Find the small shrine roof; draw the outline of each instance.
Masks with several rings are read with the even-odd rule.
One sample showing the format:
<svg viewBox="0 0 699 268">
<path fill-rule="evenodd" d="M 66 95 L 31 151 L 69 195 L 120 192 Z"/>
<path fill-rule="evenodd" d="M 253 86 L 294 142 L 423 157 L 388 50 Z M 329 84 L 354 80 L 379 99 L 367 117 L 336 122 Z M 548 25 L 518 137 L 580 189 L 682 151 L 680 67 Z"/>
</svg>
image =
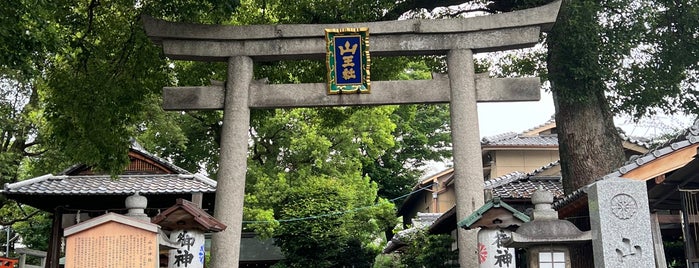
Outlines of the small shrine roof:
<svg viewBox="0 0 699 268">
<path fill-rule="evenodd" d="M 458 222 L 458 226 L 469 230 L 472 227 L 493 227 L 497 226 L 502 228 L 506 228 L 514 224 L 527 222 L 530 220 L 528 216 L 507 204 L 497 197 L 490 200 L 466 218 Z M 495 223 L 494 220 L 499 220 L 499 223 Z"/>
<path fill-rule="evenodd" d="M 192 230 L 196 229 L 205 232 L 219 232 L 225 230 L 227 226 L 216 219 L 195 204 L 180 198 L 177 201 L 175 205 L 162 212 L 153 218 L 151 222 L 160 226 L 167 230 Z"/>
</svg>

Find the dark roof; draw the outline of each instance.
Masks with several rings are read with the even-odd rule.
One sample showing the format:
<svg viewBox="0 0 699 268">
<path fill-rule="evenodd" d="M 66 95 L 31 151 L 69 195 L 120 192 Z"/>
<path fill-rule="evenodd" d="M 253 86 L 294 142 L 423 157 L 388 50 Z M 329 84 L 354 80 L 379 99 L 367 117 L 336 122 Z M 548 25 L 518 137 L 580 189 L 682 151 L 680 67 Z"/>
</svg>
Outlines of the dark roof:
<svg viewBox="0 0 699 268">
<path fill-rule="evenodd" d="M 251 232 L 244 232 L 241 234 L 240 247 L 240 259 L 241 265 L 238 267 L 268 267 L 280 260 L 284 259 L 283 254 L 278 246 L 276 246 L 274 238 L 262 238 Z M 269 266 L 263 266 L 266 262 Z"/>
<path fill-rule="evenodd" d="M 3 193 L 6 197 L 42 210 L 52 212 L 57 208 L 80 210 L 106 210 L 110 209 L 119 210 L 125 208 L 124 204 L 125 198 L 137 192 L 148 198 L 148 208 L 167 208 L 175 204 L 177 198 L 191 199 L 193 193 L 204 193 L 203 207 L 212 210 L 217 182 L 199 174 L 193 174 L 145 151 L 135 141 L 130 148 L 129 155 L 131 159 L 130 170 L 114 178 L 108 175 L 92 173 L 90 167 L 83 165 L 75 165 L 63 171 L 57 175 L 49 174 L 18 182 L 4 185 Z"/>
<path fill-rule="evenodd" d="M 107 195 L 130 194 L 138 192 L 142 194 L 181 193 L 191 193 L 195 192 L 206 193 L 211 193 L 215 192 L 216 186 L 216 182 L 201 175 L 165 174 L 139 175 L 122 175 L 114 179 L 107 175 L 71 176 L 46 174 L 42 176 L 27 180 L 5 185 L 4 194 L 52 195 Z"/>
<path fill-rule="evenodd" d="M 617 169 L 597 179 L 596 181 L 612 178 L 619 177 L 635 169 L 662 157 L 690 146 L 699 142 L 699 120 L 698 118 L 690 128 L 684 131 L 675 138 L 663 144 L 658 146 L 646 153 L 640 156 L 633 157 Z M 558 209 L 576 200 L 585 195 L 585 190 L 588 186 L 585 186 L 567 195 L 553 204 L 554 209 Z"/>
<path fill-rule="evenodd" d="M 227 226 L 222 223 L 193 203 L 183 199 L 177 199 L 176 204 L 155 216 L 151 222 L 160 226 L 167 230 L 191 230 L 195 229 L 204 232 L 219 232 L 225 230 Z"/>
<path fill-rule="evenodd" d="M 498 225 L 491 222 L 486 222 L 480 221 L 485 218 L 492 221 L 492 217 L 485 217 L 487 213 L 497 208 L 502 208 L 507 212 L 512 213 L 513 218 L 511 222 L 503 223 L 506 224 L 510 224 L 515 223 L 514 218 L 522 222 L 529 222 L 530 218 L 526 215 L 501 200 L 501 199 L 497 197 L 492 199 L 491 199 L 478 209 L 470 215 L 463 219 L 458 222 L 458 226 L 467 229 L 485 226 Z M 499 226 L 502 227 L 508 227 L 506 226 Z"/>
<path fill-rule="evenodd" d="M 52 212 L 57 208 L 72 210 L 100 210 L 125 211 L 125 198 L 137 192 L 148 198 L 148 209 L 165 209 L 175 204 L 177 198 L 191 199 L 193 193 L 204 193 L 204 207 L 209 211 L 213 211 L 214 205 L 216 182 L 201 175 L 163 174 L 141 175 L 123 175 L 114 180 L 109 176 L 105 175 L 75 176 L 56 176 L 50 174 L 11 184 L 6 184 L 3 193 L 7 198 L 45 211 Z"/>
<path fill-rule="evenodd" d="M 483 138 L 482 141 L 482 146 L 500 146 L 504 147 L 515 146 L 526 146 L 549 147 L 558 147 L 558 142 L 557 135 L 553 134 L 532 136 L 526 136 L 518 134 L 511 133 L 507 133 L 496 136 Z"/>
<path fill-rule="evenodd" d="M 514 172 L 495 178 L 488 180 L 484 182 L 484 189 L 488 189 L 492 191 L 493 197 L 498 197 L 504 199 L 529 199 L 534 192 L 540 188 L 547 190 L 553 194 L 555 198 L 561 198 L 564 194 L 560 176 L 538 176 L 544 171 L 559 165 L 559 160 L 548 164 L 530 173 Z"/>
<path fill-rule="evenodd" d="M 192 174 L 192 173 L 171 163 L 165 159 L 159 157 L 147 151 L 138 143 L 134 140 L 132 140 L 130 151 L 134 152 L 134 153 L 152 161 L 168 169 L 169 173 L 184 174 Z M 76 164 L 58 173 L 57 175 L 72 175 L 83 170 L 90 169 L 90 167 L 84 164 Z"/>
<path fill-rule="evenodd" d="M 555 121 L 553 118 L 540 125 L 527 130 L 521 133 L 510 132 L 482 138 L 481 145 L 484 147 L 558 147 L 558 143 L 557 134 L 541 134 L 537 132 L 545 131 L 555 127 Z M 620 131 L 620 137 L 625 141 L 637 145 L 646 149 L 650 149 L 647 142 L 639 138 L 628 137 Z"/>
</svg>

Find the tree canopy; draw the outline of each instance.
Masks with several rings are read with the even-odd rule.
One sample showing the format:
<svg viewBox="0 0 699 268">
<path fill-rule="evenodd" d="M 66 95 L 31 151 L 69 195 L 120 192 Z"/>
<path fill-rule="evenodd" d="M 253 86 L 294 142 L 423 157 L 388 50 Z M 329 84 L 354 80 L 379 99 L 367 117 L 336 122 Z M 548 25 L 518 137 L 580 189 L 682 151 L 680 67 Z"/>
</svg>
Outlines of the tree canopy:
<svg viewBox="0 0 699 268">
<path fill-rule="evenodd" d="M 544 4 L 545 0 L 479 2 L 461 0 L 357 1 L 319 0 L 281 1 L 269 0 L 141 1 L 51 1 L 17 0 L 0 5 L 0 116 L 0 177 L 6 183 L 45 173 L 54 172 L 75 163 L 84 163 L 114 175 L 125 168 L 130 138 L 137 138 L 146 148 L 190 170 L 202 170 L 214 177 L 217 167 L 221 112 L 163 112 L 160 107 L 162 86 L 195 86 L 225 79 L 224 64 L 172 61 L 161 56 L 161 49 L 151 43 L 143 31 L 139 17 L 144 14 L 175 21 L 230 24 L 323 23 L 389 20 L 432 13 L 443 16 L 463 15 L 469 11 L 497 13 Z M 423 162 L 448 157 L 450 144 L 447 106 L 412 105 L 396 107 L 257 110 L 252 113 L 245 217 L 248 228 L 283 238 L 280 243 L 289 256 L 307 251 L 298 234 L 303 230 L 335 252 L 352 249 L 369 252 L 370 233 L 391 225 L 389 200 L 403 195 L 412 187 Z M 622 161 L 610 148 L 621 146 L 610 141 L 618 137 L 610 122 L 612 113 L 625 112 L 639 117 L 660 109 L 697 113 L 697 69 L 699 61 L 699 4 L 694 0 L 629 0 L 581 1 L 564 0 L 558 21 L 546 39 L 548 73 L 556 100 L 563 169 L 568 191 L 584 184 Z M 444 71 L 434 58 L 372 58 L 372 79 L 423 79 L 431 71 Z M 323 64 L 312 60 L 256 64 L 255 76 L 279 83 L 322 82 Z M 537 60 L 523 59 L 528 64 L 513 68 L 517 71 L 532 70 Z M 465 4 L 455 12 L 437 8 Z M 309 260 L 300 255 L 292 259 L 299 265 Z M 338 266 L 330 256 L 313 256 Z M 284 220 L 314 218 L 303 222 Z"/>
<path fill-rule="evenodd" d="M 215 178 L 221 127 L 221 112 L 163 112 L 160 106 L 160 90 L 165 85 L 201 85 L 225 78 L 225 64 L 171 61 L 160 56 L 161 49 L 150 42 L 141 28 L 140 15 L 147 14 L 180 21 L 239 24 L 289 22 L 307 22 L 308 16 L 288 13 L 289 3 L 248 1 L 239 3 L 187 1 L 172 3 L 141 2 L 136 5 L 128 1 L 54 2 L 35 14 L 33 1 L 18 1 L 15 7 L 3 11 L 3 15 L 17 15 L 17 24 L 0 26 L 4 30 L 25 34 L 35 46 L 3 47 L 2 56 L 12 60 L 2 61 L 3 89 L 17 97 L 4 99 L 9 116 L 3 118 L 4 146 L 2 179 L 9 183 L 35 175 L 58 171 L 74 163 L 83 163 L 110 174 L 119 174 L 126 165 L 130 139 L 135 138 L 149 150 L 193 171 L 202 170 Z M 448 156 L 449 139 L 446 106 L 385 106 L 372 108 L 346 108 L 257 110 L 252 113 L 250 133 L 250 153 L 245 212 L 246 228 L 267 235 L 276 236 L 287 257 L 286 266 L 301 266 L 319 261 L 325 266 L 370 264 L 378 248 L 373 242 L 383 230 L 395 225 L 393 205 L 388 199 L 407 193 L 417 177 L 417 169 L 425 160 L 438 160 Z M 256 64 L 255 76 L 275 82 L 318 82 L 323 80 L 324 65 L 313 60 Z M 417 59 L 397 58 L 393 59 L 375 59 L 374 66 L 381 70 L 371 75 L 376 79 L 397 78 L 412 62 L 411 75 L 424 77 L 430 70 Z M 334 21 L 323 7 L 314 11 L 318 20 Z M 344 18 L 348 20 L 376 20 L 361 12 Z M 309 252 L 305 247 L 315 243 L 327 250 Z M 351 250 L 356 259 L 337 258 Z M 415 119 L 426 117 L 433 119 L 428 124 Z M 32 229 L 16 225 L 17 231 Z M 8 217 L 17 217 L 17 213 L 4 213 Z M 390 177 L 395 175 L 402 177 L 394 182 Z M 378 12 L 382 6 L 370 6 Z"/>
</svg>

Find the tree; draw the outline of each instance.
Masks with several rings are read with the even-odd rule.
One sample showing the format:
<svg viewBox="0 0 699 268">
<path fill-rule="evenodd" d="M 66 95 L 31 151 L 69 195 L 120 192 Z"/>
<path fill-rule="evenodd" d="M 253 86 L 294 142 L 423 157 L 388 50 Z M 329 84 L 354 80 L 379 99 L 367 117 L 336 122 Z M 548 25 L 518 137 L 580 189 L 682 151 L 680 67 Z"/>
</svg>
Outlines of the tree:
<svg viewBox="0 0 699 268">
<path fill-rule="evenodd" d="M 285 256 L 284 265 L 291 267 L 304 267 L 312 264 L 317 267 L 339 267 L 343 251 L 353 248 L 363 253 L 354 256 L 367 256 L 362 260 L 357 260 L 353 265 L 371 262 L 376 252 L 371 246 L 379 231 L 395 224 L 393 205 L 377 196 L 378 186 L 361 173 L 361 159 L 380 154 L 393 144 L 392 129 L 396 126 L 388 120 L 395 107 L 386 106 L 373 108 L 282 109 L 263 111 L 251 117 L 253 145 L 248 167 L 245 219 L 252 221 L 248 227 L 263 233 L 268 230 L 276 238 Z"/>
<path fill-rule="evenodd" d="M 570 192 L 591 182 L 621 165 L 624 160 L 617 131 L 612 122 L 613 112 L 625 112 L 637 118 L 654 113 L 654 109 L 697 113 L 697 78 L 696 74 L 699 57 L 695 38 L 691 36 L 697 34 L 699 13 L 691 1 L 594 1 L 564 1 L 556 24 L 547 39 L 549 74 L 557 110 L 556 114 L 562 170 L 566 192 Z"/>
<path fill-rule="evenodd" d="M 623 163 L 624 157 L 618 133 L 613 122 L 613 117 L 605 95 L 606 88 L 602 76 L 601 63 L 598 59 L 602 43 L 598 35 L 601 26 L 597 23 L 597 14 L 603 8 L 595 1 L 563 1 L 557 22 L 547 39 L 549 51 L 548 57 L 549 75 L 555 102 L 562 175 L 565 192 L 570 193 L 609 172 Z M 571 35 L 571 30 L 578 34 Z"/>
<path fill-rule="evenodd" d="M 3 15 L 16 15 L 18 22 L 9 32 L 25 33 L 36 46 L 3 47 L 2 52 L 9 58 L 20 55 L 22 60 L 3 66 L 3 74 L 8 76 L 16 72 L 25 76 L 10 76 L 7 81 L 27 83 L 27 94 L 35 97 L 37 110 L 32 110 L 42 121 L 34 125 L 35 137 L 26 131 L 7 139 L 22 146 L 21 138 L 34 137 L 42 149 L 35 159 L 27 159 L 27 155 L 13 155 L 14 166 L 2 165 L 17 173 L 22 167 L 27 169 L 21 178 L 13 175 L 16 181 L 32 174 L 58 171 L 68 163 L 83 163 L 112 174 L 119 174 L 127 161 L 126 152 L 130 138 L 138 137 L 145 147 L 175 160 L 179 164 L 194 170 L 202 168 L 215 175 L 221 116 L 221 112 L 162 113 L 159 107 L 159 89 L 168 84 L 198 85 L 208 83 L 209 79 L 223 79 L 224 65 L 166 61 L 158 56 L 160 49 L 149 42 L 141 28 L 139 18 L 142 13 L 182 21 L 224 23 L 251 23 L 300 20 L 308 17 L 288 12 L 290 5 L 284 2 L 263 3 L 264 11 L 260 15 L 257 2 L 248 2 L 241 5 L 224 7 L 228 1 L 180 1 L 176 3 L 141 2 L 138 6 L 129 1 L 55 2 L 38 11 L 42 16 L 36 17 L 30 1 L 21 1 L 3 11 Z M 375 108 L 348 108 L 257 111 L 253 114 L 253 148 L 259 148 L 251 156 L 248 202 L 246 217 L 255 220 L 280 220 L 301 215 L 315 216 L 321 212 L 342 213 L 337 217 L 323 216 L 318 227 L 337 233 L 335 256 L 352 251 L 363 252 L 354 263 L 369 262 L 376 251 L 369 242 L 376 238 L 376 231 L 393 224 L 392 204 L 377 197 L 378 185 L 362 171 L 373 172 L 368 166 L 389 153 L 407 151 L 409 146 L 396 147 L 393 119 L 401 123 L 400 135 L 406 138 L 425 136 L 412 128 L 410 120 L 420 109 L 402 109 L 400 115 L 396 114 L 397 107 L 387 106 Z M 271 81 L 302 82 L 321 81 L 323 66 L 318 62 L 301 61 L 261 64 L 256 71 L 257 77 L 269 77 Z M 332 21 L 369 20 L 393 2 L 385 1 L 379 6 L 364 5 L 374 13 L 341 11 L 344 15 L 327 13 L 324 9 L 313 9 L 315 19 Z M 306 223 L 278 225 L 266 221 L 249 227 L 283 237 L 311 225 Z M 387 60 L 378 59 L 373 63 L 386 71 L 374 73 L 375 79 L 399 74 L 408 58 Z M 300 207 L 287 208 L 271 201 L 309 200 L 320 206 L 320 210 Z M 295 252 L 293 239 L 280 239 L 292 260 L 296 253 L 301 264 L 306 252 Z M 293 179 L 289 184 L 274 184 L 274 189 L 264 184 L 265 180 L 280 180 Z M 415 153 L 401 158 L 416 163 L 433 158 L 423 156 L 413 159 Z M 335 192 L 339 198 L 325 200 L 308 198 Z M 406 191 L 415 179 L 407 176 L 398 189 Z M 61 162 L 46 162 L 50 155 L 64 156 Z M 416 174 L 395 162 L 391 166 L 403 168 L 397 173 Z M 445 146 L 448 142 L 434 141 L 424 147 Z M 427 114 L 444 114 L 437 110 L 423 109 Z M 12 86 L 8 90 L 18 93 L 24 87 Z M 31 39 L 45 35 L 54 39 Z M 296 120 L 293 126 L 282 120 Z M 390 181 L 374 179 L 388 185 Z M 35 17 L 37 22 L 24 20 Z"/>
<path fill-rule="evenodd" d="M 458 253 L 451 250 L 453 239 L 449 234 L 430 234 L 425 230 L 420 230 L 411 234 L 408 244 L 401 255 L 400 262 L 407 268 L 418 268 L 422 267 L 439 268 L 458 267 Z"/>
<path fill-rule="evenodd" d="M 160 90 L 164 85 L 201 85 L 225 78 L 222 65 L 169 61 L 160 57 L 160 49 L 152 45 L 141 29 L 140 15 L 145 14 L 177 21 L 242 24 L 277 23 L 330 23 L 360 21 L 394 20 L 409 12 L 431 11 L 438 7 L 469 3 L 474 1 L 355 1 L 353 5 L 344 5 L 342 1 L 172 1 L 142 1 L 135 5 L 133 1 L 41 1 L 19 0 L 0 7 L 4 20 L 0 28 L 0 69 L 4 96 L 19 96 L 21 105 L 12 105 L 9 98 L 2 98 L 0 127 L 3 133 L 0 155 L 2 179 L 9 182 L 62 168 L 68 163 L 81 162 L 117 175 L 124 168 L 129 139 L 137 136 L 148 149 L 158 152 L 193 171 L 202 167 L 212 175 L 216 172 L 220 112 L 163 113 L 159 108 Z M 550 49 L 548 67 L 560 114 L 557 118 L 564 171 L 569 191 L 608 171 L 611 165 L 620 161 L 616 153 L 599 154 L 599 148 L 620 146 L 603 140 L 616 139 L 609 127 L 611 112 L 628 111 L 639 115 L 673 103 L 676 110 L 695 111 L 696 104 L 697 34 L 697 5 L 692 1 L 643 0 L 573 1 L 565 0 L 558 21 L 547 42 Z M 384 197 L 393 198 L 407 190 L 414 173 L 405 163 L 418 165 L 423 161 L 448 156 L 444 151 L 429 155 L 435 147 L 442 148 L 449 146 L 447 130 L 443 119 L 426 122 L 413 119 L 429 116 L 445 118 L 444 107 L 409 106 L 401 107 L 280 110 L 255 111 L 251 133 L 253 145 L 248 186 L 259 191 L 248 195 L 246 218 L 252 220 L 284 220 L 283 216 L 298 216 L 270 203 L 299 193 L 312 194 L 316 191 L 340 191 L 331 184 L 334 180 L 347 180 L 357 189 L 377 190 Z M 322 82 L 322 63 L 310 61 L 260 64 L 256 67 L 255 76 L 278 82 Z M 377 59 L 373 63 L 385 71 L 372 73 L 376 79 L 397 77 L 404 67 L 421 59 Z M 476 11 L 503 12 L 542 4 L 547 1 L 499 1 L 473 7 Z M 379 203 L 379 212 L 386 210 L 382 200 L 363 195 L 351 205 L 364 206 Z M 379 133 L 357 133 L 352 130 L 374 131 L 361 121 L 367 118 L 382 126 Z M 335 123 L 328 119 L 349 121 L 333 133 L 318 130 Z M 251 227 L 271 233 L 282 227 L 265 222 Z M 600 141 L 588 147 L 578 144 L 586 134 Z M 333 170 L 320 159 L 336 159 L 342 164 Z M 332 146 L 339 146 L 353 161 L 335 158 L 340 149 Z M 264 189 L 265 182 L 286 182 L 273 189 Z M 356 143 L 331 137 L 345 137 L 359 137 Z M 300 126 L 286 126 L 287 119 L 296 119 Z M 291 136 L 288 130 L 299 135 L 311 135 L 314 139 Z M 597 166 L 589 158 L 608 159 Z M 573 109 L 584 111 L 586 118 L 572 113 Z M 642 52 L 640 59 L 633 58 L 631 52 Z M 594 167 L 573 168 L 591 162 Z M 302 192 L 297 186 L 312 187 Z M 582 129 L 587 131 L 584 135 L 574 132 Z"/>
</svg>

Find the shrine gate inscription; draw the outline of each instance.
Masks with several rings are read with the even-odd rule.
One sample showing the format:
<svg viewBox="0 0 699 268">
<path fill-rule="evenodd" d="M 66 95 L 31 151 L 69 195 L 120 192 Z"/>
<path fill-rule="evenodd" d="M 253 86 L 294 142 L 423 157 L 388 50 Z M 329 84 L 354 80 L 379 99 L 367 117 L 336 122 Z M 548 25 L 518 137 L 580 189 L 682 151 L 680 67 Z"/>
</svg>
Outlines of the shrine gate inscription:
<svg viewBox="0 0 699 268">
<path fill-rule="evenodd" d="M 541 32 L 550 29 L 557 16 L 560 0 L 540 7 L 507 13 L 461 19 L 417 20 L 321 25 L 265 25 L 231 26 L 176 23 L 143 17 L 144 27 L 149 37 L 156 43 L 162 45 L 165 55 L 174 60 L 228 61 L 228 71 L 226 85 L 168 88 L 164 89 L 164 108 L 170 110 L 193 110 L 222 109 L 224 113 L 222 130 L 215 217 L 229 227 L 226 231 L 215 234 L 212 243 L 212 268 L 238 267 L 241 232 L 250 108 L 343 106 L 428 103 L 450 103 L 455 187 L 457 198 L 457 218 L 464 218 L 483 205 L 483 179 L 476 102 L 532 101 L 540 99 L 539 78 L 490 78 L 474 74 L 473 53 L 499 51 L 533 46 L 537 43 Z M 371 94 L 327 94 L 327 84 L 271 84 L 252 80 L 253 62 L 304 59 L 323 59 L 326 55 L 325 29 L 341 29 L 345 28 L 368 28 L 371 33 L 369 48 L 372 56 L 446 55 L 449 75 L 435 77 L 431 80 L 405 81 L 371 81 Z M 459 261 L 462 267 L 478 267 L 476 232 L 459 229 Z"/>
</svg>

